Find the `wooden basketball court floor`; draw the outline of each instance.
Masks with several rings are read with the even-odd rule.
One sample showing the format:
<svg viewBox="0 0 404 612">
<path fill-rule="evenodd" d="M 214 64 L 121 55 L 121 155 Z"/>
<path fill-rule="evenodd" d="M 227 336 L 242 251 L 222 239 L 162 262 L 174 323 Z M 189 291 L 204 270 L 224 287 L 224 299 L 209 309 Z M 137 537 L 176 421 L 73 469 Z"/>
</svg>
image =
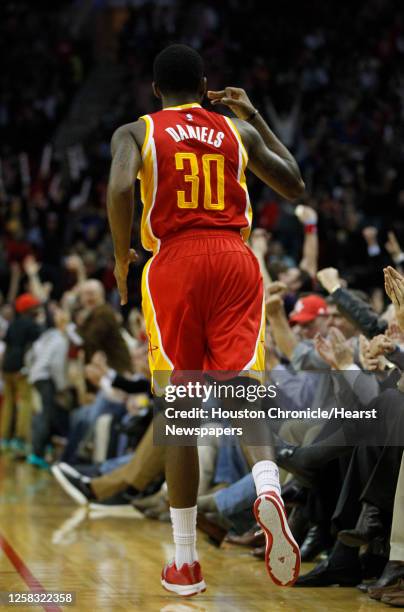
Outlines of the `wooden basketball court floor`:
<svg viewBox="0 0 404 612">
<path fill-rule="evenodd" d="M 315 612 L 388 611 L 388 607 L 370 600 L 355 589 L 335 588 L 317 589 L 279 588 L 274 586 L 267 577 L 263 563 L 252 559 L 244 549 L 232 546 L 218 550 L 206 541 L 201 533 L 198 537 L 200 555 L 208 590 L 199 596 L 183 600 L 165 592 L 160 585 L 159 580 L 163 559 L 172 557 L 171 528 L 169 524 L 137 518 L 89 518 L 86 510 L 75 505 L 56 484 L 50 474 L 21 463 L 15 463 L 3 454 L 0 458 L 0 591 L 75 591 L 76 599 L 74 606 L 18 606 L 18 610 L 117 612 L 123 611 L 196 612 L 263 612 Z M 304 564 L 301 571 L 308 571 L 312 565 Z"/>
</svg>

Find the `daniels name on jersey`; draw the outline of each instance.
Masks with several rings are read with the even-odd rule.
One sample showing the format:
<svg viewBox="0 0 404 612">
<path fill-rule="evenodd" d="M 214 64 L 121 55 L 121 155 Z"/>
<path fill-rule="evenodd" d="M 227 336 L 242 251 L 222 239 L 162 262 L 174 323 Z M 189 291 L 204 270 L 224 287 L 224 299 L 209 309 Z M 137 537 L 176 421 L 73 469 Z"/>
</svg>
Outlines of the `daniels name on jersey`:
<svg viewBox="0 0 404 612">
<path fill-rule="evenodd" d="M 210 144 L 218 148 L 221 146 L 225 135 L 223 132 L 214 130 L 207 127 L 194 126 L 186 124 L 184 127 L 178 124 L 174 127 L 169 127 L 165 128 L 166 132 L 177 142 L 190 139 L 193 139 Z"/>
<path fill-rule="evenodd" d="M 235 123 L 227 117 L 202 108 L 197 102 L 176 107 L 166 108 L 140 118 L 146 122 L 146 132 L 142 150 L 142 164 L 139 174 L 143 207 L 141 226 L 142 243 L 144 248 L 155 253 L 159 250 L 161 241 L 178 232 L 185 230 L 225 228 L 239 232 L 246 241 L 250 230 L 252 213 L 246 184 L 245 173 L 248 157 Z"/>
</svg>

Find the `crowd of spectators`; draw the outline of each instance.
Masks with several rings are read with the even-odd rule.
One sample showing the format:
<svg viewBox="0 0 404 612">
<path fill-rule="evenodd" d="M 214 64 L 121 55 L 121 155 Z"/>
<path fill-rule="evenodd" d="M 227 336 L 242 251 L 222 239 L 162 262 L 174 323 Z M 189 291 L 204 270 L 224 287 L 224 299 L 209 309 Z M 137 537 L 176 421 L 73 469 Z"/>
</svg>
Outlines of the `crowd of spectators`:
<svg viewBox="0 0 404 612">
<path fill-rule="evenodd" d="M 111 248 L 106 221 L 105 198 L 108 173 L 110 137 L 116 127 L 158 107 L 150 89 L 152 58 L 166 44 L 174 41 L 188 43 L 203 54 L 210 86 L 213 90 L 229 84 L 243 86 L 273 128 L 298 159 L 307 187 L 306 203 L 319 213 L 320 241 L 320 266 L 336 265 L 354 286 L 370 291 L 383 285 L 379 265 L 387 255 L 388 232 L 394 227 L 398 241 L 404 241 L 403 212 L 404 202 L 403 165 L 403 71 L 404 39 L 403 20 L 398 2 L 374 0 L 356 5 L 353 16 L 349 7 L 315 1 L 291 19 L 287 5 L 278 6 L 275 12 L 261 6 L 258 16 L 254 1 L 227 0 L 223 2 L 188 3 L 178 0 L 136 2 L 128 11 L 120 36 L 116 61 L 124 68 L 120 91 L 90 137 L 61 154 L 51 146 L 52 136 L 93 63 L 88 39 L 68 34 L 63 9 L 72 5 L 68 0 L 57 7 L 47 2 L 33 14 L 24 0 L 2 2 L 1 36 L 3 45 L 0 108 L 0 196 L 3 233 L 0 272 L 0 290 L 6 296 L 10 282 L 8 263 L 18 263 L 26 252 L 33 251 L 44 265 L 43 275 L 53 276 L 53 296 L 61 296 L 60 276 L 65 267 L 63 257 L 73 252 L 81 254 L 90 272 L 103 282 L 110 300 L 113 287 L 111 272 Z M 271 232 L 270 259 L 293 265 L 300 257 L 302 233 L 291 208 L 251 176 L 249 185 L 255 212 L 255 224 Z M 132 306 L 141 303 L 137 284 L 144 256 L 135 270 L 130 294 Z M 134 240 L 138 244 L 138 228 L 135 223 Z"/>
<path fill-rule="evenodd" d="M 283 491 L 293 533 L 302 546 L 303 561 L 321 559 L 312 571 L 300 577 L 296 586 L 357 585 L 382 602 L 403 605 L 404 553 L 403 525 L 404 369 L 404 201 L 402 132 L 404 29 L 398 2 L 373 0 L 354 9 L 315 1 L 302 13 L 291 18 L 289 5 L 277 7 L 277 12 L 257 11 L 254 1 L 226 0 L 220 3 L 140 2 L 130 12 L 120 36 L 119 62 L 126 68 L 121 91 L 90 140 L 73 147 L 69 165 L 55 155 L 51 142 L 92 62 L 85 42 L 68 35 L 60 9 L 47 2 L 33 14 L 22 0 L 2 3 L 1 44 L 13 51 L 7 63 L 2 59 L 0 110 L 0 220 L 2 227 L 0 250 L 0 326 L 2 361 L 1 452 L 45 470 L 54 463 L 53 474 L 78 503 L 135 508 L 150 518 L 169 518 L 164 479 L 164 447 L 153 446 L 153 400 L 147 362 L 148 342 L 141 313 L 139 279 L 146 255 L 143 251 L 130 276 L 130 304 L 121 314 L 114 281 L 112 251 L 106 219 L 105 198 L 109 158 L 108 141 L 115 127 L 157 107 L 150 90 L 151 61 L 155 53 L 172 40 L 191 44 L 204 55 L 211 88 L 232 84 L 244 87 L 275 131 L 293 151 L 301 167 L 308 193 L 296 209 L 250 178 L 250 189 L 255 212 L 255 228 L 250 243 L 264 275 L 267 300 L 267 367 L 269 379 L 280 382 L 285 407 L 311 405 L 328 409 L 339 401 L 355 410 L 376 410 L 378 431 L 361 420 L 355 427 L 345 421 L 286 420 L 276 426 L 278 463 L 284 468 Z M 242 449 L 218 441 L 200 447 L 199 526 L 215 543 L 252 546 L 256 557 L 263 557 L 263 535 L 257 534 L 251 509 L 255 491 Z M 138 224 L 135 220 L 134 243 L 138 248 Z"/>
<path fill-rule="evenodd" d="M 318 257 L 317 213 L 312 208 L 300 205 L 295 213 L 304 230 L 303 258 L 295 268 L 267 267 L 266 258 L 270 242 L 264 229 L 254 229 L 250 243 L 261 267 L 266 284 L 266 381 L 277 384 L 279 408 L 291 411 L 320 408 L 330 414 L 335 405 L 360 414 L 353 421 L 346 417 L 281 417 L 265 423 L 275 434 L 278 465 L 284 469 L 282 496 L 289 509 L 290 526 L 301 547 L 303 562 L 321 559 L 314 569 L 297 579 L 297 587 L 357 586 L 375 598 L 397 605 L 403 603 L 404 547 L 403 537 L 404 359 L 404 269 L 400 264 L 384 268 L 386 303 L 377 311 L 364 291 L 352 289 L 334 266 L 317 271 Z M 155 445 L 153 432 L 162 427 L 161 399 L 152 396 L 148 361 L 149 344 L 141 313 L 133 308 L 126 325 L 119 311 L 106 302 L 104 286 L 98 279 L 88 278 L 80 258 L 72 256 L 77 281 L 59 300 L 49 299 L 49 286 L 40 280 L 38 262 L 30 255 L 23 263 L 28 279 L 27 291 L 15 299 L 14 312 L 3 313 L 3 400 L 0 424 L 2 451 L 37 468 L 51 469 L 58 482 L 75 501 L 108 515 L 112 506 L 126 516 L 138 510 L 151 519 L 170 520 L 164 476 L 165 446 Z M 253 547 L 253 555 L 261 559 L 264 555 L 263 534 L 258 534 L 251 509 L 256 489 L 241 445 L 229 445 L 224 438 L 214 436 L 199 447 L 200 479 L 198 494 L 198 526 L 214 543 Z M 213 418 L 210 427 L 224 425 Z"/>
</svg>

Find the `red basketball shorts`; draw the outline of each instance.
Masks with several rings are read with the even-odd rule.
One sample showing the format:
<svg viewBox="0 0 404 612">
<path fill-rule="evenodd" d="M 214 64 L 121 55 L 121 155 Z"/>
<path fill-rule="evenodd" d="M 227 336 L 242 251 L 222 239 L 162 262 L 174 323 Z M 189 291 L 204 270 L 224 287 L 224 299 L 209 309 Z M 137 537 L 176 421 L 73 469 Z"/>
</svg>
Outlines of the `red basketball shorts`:
<svg viewBox="0 0 404 612">
<path fill-rule="evenodd" d="M 264 359 L 265 315 L 263 297 L 263 283 L 257 259 L 237 232 L 229 230 L 188 230 L 163 242 L 158 253 L 148 261 L 144 269 L 142 283 L 142 303 L 149 343 L 149 361 L 151 372 L 166 371 L 213 371 L 243 373 L 264 371 Z"/>
</svg>

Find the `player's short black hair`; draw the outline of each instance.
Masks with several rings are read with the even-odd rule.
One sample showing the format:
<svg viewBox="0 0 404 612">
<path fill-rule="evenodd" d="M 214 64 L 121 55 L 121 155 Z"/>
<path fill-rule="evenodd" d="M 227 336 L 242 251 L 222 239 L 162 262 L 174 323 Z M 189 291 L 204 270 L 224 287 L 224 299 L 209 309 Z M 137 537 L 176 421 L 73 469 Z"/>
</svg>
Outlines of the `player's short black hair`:
<svg viewBox="0 0 404 612">
<path fill-rule="evenodd" d="M 193 94 L 198 92 L 204 73 L 203 61 L 199 53 L 187 45 L 179 44 L 173 44 L 162 50 L 156 57 L 154 61 L 153 70 L 154 81 L 163 94 L 176 93 L 189 93 Z"/>
</svg>

